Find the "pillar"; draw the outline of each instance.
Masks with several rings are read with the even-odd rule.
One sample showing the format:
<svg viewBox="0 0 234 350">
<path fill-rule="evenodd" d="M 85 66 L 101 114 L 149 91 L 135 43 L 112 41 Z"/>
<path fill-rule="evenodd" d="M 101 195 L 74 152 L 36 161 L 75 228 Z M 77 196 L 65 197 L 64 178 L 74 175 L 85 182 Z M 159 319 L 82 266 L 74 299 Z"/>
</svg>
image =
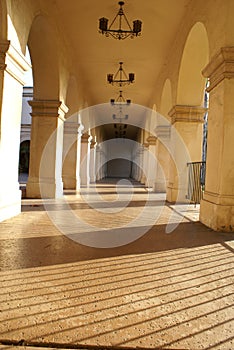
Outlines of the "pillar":
<svg viewBox="0 0 234 350">
<path fill-rule="evenodd" d="M 208 89 L 209 95 L 208 135 L 207 144 L 206 176 L 204 197 L 201 202 L 200 211 L 200 221 L 209 227 L 217 231 L 234 231 L 234 137 L 234 47 L 224 47 L 214 56 L 202 73 L 210 79 L 210 85 Z"/>
<path fill-rule="evenodd" d="M 96 174 L 96 179 L 97 181 L 101 179 L 100 169 L 101 159 L 101 154 L 100 154 L 101 152 L 100 145 L 97 144 L 96 147 L 96 162 L 95 166 L 96 172 L 95 170 Z"/>
<path fill-rule="evenodd" d="M 18 175 L 20 141 L 21 116 L 23 84 L 24 74 L 30 67 L 22 54 L 11 45 L 10 41 L 2 41 L 0 44 L 0 106 L 0 176 L 0 221 L 7 219 L 20 213 L 21 209 L 21 191 L 19 190 Z"/>
<path fill-rule="evenodd" d="M 158 125 L 155 130 L 156 138 L 157 136 L 156 147 L 157 168 L 156 173 L 156 180 L 154 186 L 154 191 L 159 193 L 166 192 L 167 182 L 168 182 L 169 166 L 170 139 L 171 127 L 170 125 Z"/>
<path fill-rule="evenodd" d="M 64 189 L 73 189 L 79 192 L 80 186 L 80 164 L 81 144 L 81 140 L 83 125 L 77 122 L 70 121 L 70 118 L 64 122 L 64 131 L 63 154 L 63 174 L 62 176 Z"/>
<path fill-rule="evenodd" d="M 137 154 L 137 161 L 135 166 L 136 172 L 136 177 L 135 179 L 140 182 L 143 175 L 143 161 L 144 147 L 140 144 L 138 145 Z"/>
<path fill-rule="evenodd" d="M 156 137 L 151 135 L 147 138 L 148 148 L 148 158 L 147 171 L 146 186 L 153 189 L 155 184 L 156 176 L 157 165 L 156 156 L 156 142 L 157 138 Z"/>
<path fill-rule="evenodd" d="M 80 173 L 80 177 L 81 185 L 84 186 L 89 186 L 90 182 L 90 146 L 92 138 L 88 133 L 86 133 L 82 135 L 81 140 L 81 156 Z"/>
<path fill-rule="evenodd" d="M 47 100 L 33 100 L 28 102 L 32 109 L 32 120 L 30 152 L 30 162 L 28 182 L 26 188 L 26 196 L 29 198 L 60 198 L 63 194 L 62 171 L 62 157 L 63 141 L 64 117 L 68 110 L 68 109 L 61 101 Z"/>
<path fill-rule="evenodd" d="M 142 170 L 142 176 L 140 181 L 142 184 L 146 184 L 147 178 L 148 162 L 148 150 L 149 144 L 146 142 L 144 142 L 143 147 L 143 153 Z"/>
<path fill-rule="evenodd" d="M 96 146 L 97 144 L 95 140 L 93 138 L 90 145 L 90 181 L 91 183 L 95 183 L 96 181 Z"/>
<path fill-rule="evenodd" d="M 168 114 L 171 119 L 172 128 L 171 129 L 171 141 L 170 148 L 171 154 L 169 179 L 167 187 L 167 201 L 172 202 L 187 202 L 188 182 L 188 176 L 187 163 L 190 162 L 202 161 L 202 145 L 203 129 L 204 115 L 207 109 L 197 106 L 175 105 Z"/>
</svg>

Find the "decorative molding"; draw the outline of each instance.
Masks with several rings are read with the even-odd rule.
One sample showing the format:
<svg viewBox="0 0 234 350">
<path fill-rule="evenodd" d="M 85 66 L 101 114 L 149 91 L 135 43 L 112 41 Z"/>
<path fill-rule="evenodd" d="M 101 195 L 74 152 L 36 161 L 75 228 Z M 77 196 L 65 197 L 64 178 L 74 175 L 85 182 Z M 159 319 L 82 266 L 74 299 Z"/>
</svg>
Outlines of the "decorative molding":
<svg viewBox="0 0 234 350">
<path fill-rule="evenodd" d="M 207 90 L 209 92 L 215 87 L 223 80 L 226 78 L 230 79 L 234 78 L 234 46 L 230 46 L 232 47 L 222 47 L 216 55 L 211 58 L 211 60 L 208 65 L 204 68 L 202 72 L 204 76 L 204 77 L 208 77 L 210 80 L 210 84 Z"/>
<path fill-rule="evenodd" d="M 198 106 L 177 105 L 176 105 L 169 111 L 168 115 L 171 119 L 171 124 L 173 124 L 177 122 L 184 122 L 189 123 L 187 122 L 200 123 L 204 123 L 204 115 L 207 110 L 206 108 Z"/>
<path fill-rule="evenodd" d="M 76 122 L 69 122 L 66 120 L 64 124 L 64 134 L 79 134 L 81 132 L 80 128 L 81 124 Z"/>
<path fill-rule="evenodd" d="M 32 113 L 30 113 L 32 117 L 52 117 L 59 118 L 63 121 L 65 121 L 65 115 L 68 111 L 68 108 L 63 102 L 55 100 L 31 100 L 27 103 L 31 106 L 32 110 Z"/>
<path fill-rule="evenodd" d="M 147 140 L 146 140 L 149 145 L 149 146 L 154 145 L 156 145 L 157 138 L 155 136 L 149 135 L 151 136 L 148 136 Z"/>
<path fill-rule="evenodd" d="M 144 142 L 143 144 L 144 150 L 147 150 L 149 147 L 149 143 L 148 142 Z"/>
<path fill-rule="evenodd" d="M 213 203 L 217 205 L 229 206 L 233 206 L 234 204 L 234 195 L 228 195 L 216 193 L 208 191 L 204 191 L 203 200 L 207 201 L 211 203 Z"/>
<path fill-rule="evenodd" d="M 92 136 L 87 133 L 84 133 L 81 138 L 81 143 L 91 143 L 92 139 Z"/>
<path fill-rule="evenodd" d="M 1 41 L 0 44 L 0 70 L 4 70 L 8 73 L 22 85 L 24 85 L 24 76 L 25 72 L 29 70 L 31 67 L 30 63 L 26 60 L 25 56 L 20 52 L 11 44 L 9 40 L 5 40 L 7 41 Z"/>
<path fill-rule="evenodd" d="M 169 139 L 171 134 L 171 125 L 158 125 L 155 129 L 155 133 L 158 138 L 165 138 Z"/>
<path fill-rule="evenodd" d="M 91 150 L 92 149 L 96 148 L 97 144 L 97 142 L 93 139 L 92 138 L 90 145 Z"/>
</svg>

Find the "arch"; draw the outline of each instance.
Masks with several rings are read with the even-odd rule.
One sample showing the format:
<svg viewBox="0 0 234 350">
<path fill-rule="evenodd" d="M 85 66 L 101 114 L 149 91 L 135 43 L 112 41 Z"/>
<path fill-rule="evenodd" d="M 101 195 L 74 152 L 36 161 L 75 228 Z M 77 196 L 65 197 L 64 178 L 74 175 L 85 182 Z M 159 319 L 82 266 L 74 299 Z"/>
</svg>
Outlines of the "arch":
<svg viewBox="0 0 234 350">
<path fill-rule="evenodd" d="M 170 79 L 166 79 L 165 83 L 164 84 L 161 98 L 160 111 L 161 114 L 168 119 L 168 113 L 172 107 L 172 90 L 171 83 Z"/>
<path fill-rule="evenodd" d="M 208 62 L 209 56 L 209 45 L 207 33 L 205 26 L 201 22 L 197 22 L 192 28 L 189 33 L 185 44 L 183 52 L 180 66 L 178 82 L 177 99 L 177 104 L 180 105 L 200 106 L 203 105 L 205 83 L 205 79 L 202 75 L 202 71 Z"/>
<path fill-rule="evenodd" d="M 59 58 L 57 40 L 55 30 L 51 24 L 46 17 L 42 15 L 38 15 L 34 20 L 31 27 L 28 40 L 28 45 L 30 53 L 32 63 L 32 67 L 34 87 L 34 98 L 42 100 L 59 100 Z"/>
</svg>

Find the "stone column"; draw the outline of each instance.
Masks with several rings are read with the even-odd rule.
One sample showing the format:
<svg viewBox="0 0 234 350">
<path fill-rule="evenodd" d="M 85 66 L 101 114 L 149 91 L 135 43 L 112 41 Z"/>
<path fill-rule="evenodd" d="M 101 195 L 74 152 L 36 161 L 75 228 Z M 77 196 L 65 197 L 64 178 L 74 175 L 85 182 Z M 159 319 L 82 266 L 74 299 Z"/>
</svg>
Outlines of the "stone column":
<svg viewBox="0 0 234 350">
<path fill-rule="evenodd" d="M 149 145 L 146 141 L 143 145 L 143 154 L 142 171 L 142 176 L 140 181 L 142 184 L 146 184 L 147 175 L 148 165 L 148 149 Z"/>
<path fill-rule="evenodd" d="M 89 186 L 90 182 L 90 146 L 92 138 L 88 133 L 86 133 L 82 135 L 81 140 L 81 156 L 80 173 L 80 177 L 81 185 L 84 186 Z"/>
<path fill-rule="evenodd" d="M 154 136 L 150 136 L 147 138 L 148 146 L 148 160 L 146 186 L 149 188 L 154 188 L 155 183 L 156 179 L 157 164 L 156 157 L 156 142 L 157 138 Z"/>
<path fill-rule="evenodd" d="M 95 183 L 96 181 L 96 146 L 97 144 L 95 140 L 93 138 L 90 145 L 90 181 L 91 183 Z"/>
<path fill-rule="evenodd" d="M 135 173 L 135 179 L 140 182 L 143 174 L 142 168 L 143 170 L 143 160 L 144 148 L 140 143 L 136 151 L 136 156 Z"/>
<path fill-rule="evenodd" d="M 71 120 L 66 120 L 64 126 L 64 132 L 63 155 L 63 177 L 62 175 L 63 181 L 64 189 L 74 189 L 79 191 L 80 187 L 80 164 L 81 144 L 81 140 L 83 125 L 79 123 L 70 121 Z"/>
<path fill-rule="evenodd" d="M 170 146 L 171 150 L 170 169 L 169 180 L 167 188 L 167 201 L 172 202 L 187 202 L 186 198 L 188 189 L 188 174 L 187 163 L 189 162 L 202 161 L 202 146 L 203 128 L 204 116 L 206 109 L 202 107 L 179 105 L 175 105 L 168 114 L 171 119 L 171 124 L 173 125 L 171 129 L 171 144 Z"/>
<path fill-rule="evenodd" d="M 206 225 L 217 231 L 234 231 L 234 47 L 223 47 L 213 58 L 203 72 L 205 76 L 210 78 L 210 85 L 208 89 L 209 95 L 208 135 L 207 146 L 206 175 L 205 188 L 204 196 L 200 208 L 200 220 Z"/>
<path fill-rule="evenodd" d="M 21 191 L 19 190 L 18 175 L 19 158 L 20 138 L 22 99 L 24 80 L 24 73 L 31 68 L 23 55 L 11 45 L 10 41 L 0 41 L 0 104 L 1 108 L 0 117 L 0 221 L 7 219 L 20 213 L 21 209 Z"/>
<path fill-rule="evenodd" d="M 101 161 L 100 154 L 101 152 L 100 145 L 97 144 L 96 147 L 96 162 L 95 166 L 96 178 L 97 181 L 101 179 L 100 172 L 100 167 Z"/>
<path fill-rule="evenodd" d="M 29 176 L 26 191 L 26 196 L 29 198 L 60 198 L 63 194 L 62 171 L 63 132 L 64 126 L 64 117 L 68 110 L 68 109 L 61 101 L 43 100 L 33 100 L 28 102 L 32 108 L 32 121 L 30 153 L 30 161 Z"/>
<path fill-rule="evenodd" d="M 138 181 L 139 173 L 139 149 L 138 147 L 134 147 L 133 151 L 132 152 L 132 165 L 131 176 L 133 179 Z"/>
<path fill-rule="evenodd" d="M 166 188 L 168 180 L 169 167 L 169 163 L 170 157 L 169 158 L 170 142 L 170 135 L 171 129 L 170 125 L 158 125 L 155 130 L 156 135 L 157 139 L 156 144 L 156 155 L 157 161 L 156 180 L 154 186 L 154 191 L 162 193 L 162 192 L 166 192 Z"/>
</svg>

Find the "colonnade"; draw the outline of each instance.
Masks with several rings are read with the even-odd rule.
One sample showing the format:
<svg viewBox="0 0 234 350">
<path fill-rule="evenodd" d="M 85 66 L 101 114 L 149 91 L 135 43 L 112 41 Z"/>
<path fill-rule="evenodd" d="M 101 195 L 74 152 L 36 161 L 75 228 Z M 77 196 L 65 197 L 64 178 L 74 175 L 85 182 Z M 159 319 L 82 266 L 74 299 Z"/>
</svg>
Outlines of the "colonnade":
<svg viewBox="0 0 234 350">
<path fill-rule="evenodd" d="M 61 100 L 40 100 L 34 99 L 29 102 L 32 112 L 30 167 L 29 176 L 26 191 L 27 197 L 36 198 L 44 197 L 49 198 L 56 198 L 62 196 L 63 190 L 68 188 L 79 190 L 80 186 L 86 186 L 106 176 L 105 165 L 106 161 L 104 148 L 92 132 L 85 130 L 78 118 L 66 119 L 68 108 Z M 201 205 L 200 221 L 215 230 L 234 231 L 234 188 L 233 184 L 234 174 L 233 170 L 234 164 L 233 152 L 234 144 L 234 125 L 233 121 L 234 99 L 234 47 L 222 47 L 211 60 L 202 73 L 210 80 L 209 92 L 210 96 L 208 135 L 206 186 Z M 133 158 L 132 176 L 136 179 L 155 191 L 165 191 L 168 202 L 185 201 L 187 192 L 187 162 L 194 162 L 202 160 L 202 136 L 203 118 L 205 111 L 203 107 L 188 105 L 174 105 L 168 112 L 169 123 L 156 125 L 155 129 L 139 141 L 138 146 L 134 151 Z M 23 55 L 11 45 L 10 41 L 1 41 L 0 47 L 1 112 L 0 129 L 0 162 L 1 166 L 0 179 L 0 220 L 17 215 L 21 208 L 21 194 L 18 181 L 18 172 L 23 76 L 30 66 Z"/>
</svg>

